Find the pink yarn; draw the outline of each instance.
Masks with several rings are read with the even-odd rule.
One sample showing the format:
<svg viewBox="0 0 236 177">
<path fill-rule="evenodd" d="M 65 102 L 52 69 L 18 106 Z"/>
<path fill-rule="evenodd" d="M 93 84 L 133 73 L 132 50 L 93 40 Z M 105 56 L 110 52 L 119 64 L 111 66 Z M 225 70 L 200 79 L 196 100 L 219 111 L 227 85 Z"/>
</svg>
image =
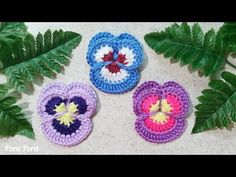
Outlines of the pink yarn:
<svg viewBox="0 0 236 177">
<path fill-rule="evenodd" d="M 150 111 L 150 109 L 151 105 L 156 104 L 159 99 L 158 100 L 158 96 L 152 96 L 154 95 L 150 96 L 145 99 L 144 100 L 141 105 L 141 110 L 146 113 L 149 113 Z"/>
<path fill-rule="evenodd" d="M 168 94 L 166 97 L 167 103 L 170 104 L 172 109 L 171 110 L 172 113 L 176 113 L 176 114 L 180 112 L 181 110 L 181 106 L 179 98 L 175 95 L 171 94 Z"/>
<path fill-rule="evenodd" d="M 155 122 L 150 118 L 145 119 L 145 122 L 144 122 L 147 127 L 152 130 L 156 132 L 161 132 L 166 131 L 172 128 L 175 124 L 175 119 L 174 119 L 170 117 L 169 117 L 166 123 L 162 124 L 158 124 Z"/>
<path fill-rule="evenodd" d="M 162 85 L 153 81 L 146 81 L 136 89 L 133 95 L 133 109 L 137 117 L 135 124 L 135 128 L 140 136 L 146 140 L 155 143 L 164 143 L 172 141 L 181 136 L 185 129 L 187 123 L 186 118 L 188 114 L 190 105 L 191 104 L 187 93 L 184 88 L 175 82 L 169 81 Z"/>
</svg>

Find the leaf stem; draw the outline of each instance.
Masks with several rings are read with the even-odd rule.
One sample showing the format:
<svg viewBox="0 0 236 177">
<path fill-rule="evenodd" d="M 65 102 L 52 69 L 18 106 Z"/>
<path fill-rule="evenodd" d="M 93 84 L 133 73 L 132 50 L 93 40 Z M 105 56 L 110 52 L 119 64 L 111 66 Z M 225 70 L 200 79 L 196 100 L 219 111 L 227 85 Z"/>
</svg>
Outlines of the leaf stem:
<svg viewBox="0 0 236 177">
<path fill-rule="evenodd" d="M 226 59 L 226 63 L 235 69 L 236 69 L 236 66 L 235 65 L 231 63 Z"/>
</svg>

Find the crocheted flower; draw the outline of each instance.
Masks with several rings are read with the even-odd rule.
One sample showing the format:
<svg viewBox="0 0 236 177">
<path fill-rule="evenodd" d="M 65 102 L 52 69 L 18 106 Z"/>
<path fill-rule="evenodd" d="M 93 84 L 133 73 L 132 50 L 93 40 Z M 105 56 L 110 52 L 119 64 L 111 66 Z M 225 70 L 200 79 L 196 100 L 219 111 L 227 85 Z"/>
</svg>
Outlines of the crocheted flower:
<svg viewBox="0 0 236 177">
<path fill-rule="evenodd" d="M 79 143 L 86 138 L 91 131 L 92 123 L 90 118 L 96 110 L 96 103 L 97 99 L 95 93 L 91 87 L 85 84 L 81 83 L 73 83 L 69 85 L 66 85 L 62 83 L 54 83 L 47 86 L 42 92 L 39 98 L 38 105 L 38 113 L 42 119 L 41 127 L 44 133 L 50 141 L 60 145 L 69 146 L 75 145 Z"/>
<path fill-rule="evenodd" d="M 87 59 L 88 64 L 91 66 L 90 74 L 90 78 L 93 84 L 99 89 L 105 92 L 110 93 L 123 93 L 128 91 L 132 89 L 138 83 L 139 79 L 139 73 L 137 69 L 141 64 L 143 60 L 143 53 L 142 48 L 139 42 L 134 37 L 130 35 L 125 33 L 116 37 L 110 33 L 104 32 L 103 33 L 99 33 L 92 38 L 88 46 Z"/>
<path fill-rule="evenodd" d="M 136 131 L 146 140 L 155 143 L 165 143 L 173 140 L 177 138 L 184 132 L 186 124 L 186 117 L 189 110 L 190 103 L 189 98 L 185 90 L 178 84 L 172 81 L 166 82 L 163 86 L 153 81 L 145 82 L 135 90 L 133 97 L 133 109 L 137 117 L 135 124 Z"/>
</svg>

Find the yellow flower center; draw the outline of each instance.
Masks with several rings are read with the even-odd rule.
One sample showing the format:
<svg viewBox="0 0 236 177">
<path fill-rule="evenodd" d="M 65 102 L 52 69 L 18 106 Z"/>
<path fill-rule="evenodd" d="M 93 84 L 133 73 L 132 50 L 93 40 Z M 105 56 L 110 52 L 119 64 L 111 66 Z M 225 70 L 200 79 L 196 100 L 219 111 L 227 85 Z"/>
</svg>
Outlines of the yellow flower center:
<svg viewBox="0 0 236 177">
<path fill-rule="evenodd" d="M 58 113 L 65 112 L 66 112 L 66 107 L 64 102 L 62 103 L 58 106 L 56 104 L 56 108 L 53 110 Z"/>
<path fill-rule="evenodd" d="M 164 99 L 163 101 L 162 99 L 161 106 L 161 111 L 167 113 L 169 113 L 171 111 L 171 107 L 170 104 L 168 104 L 166 99 Z"/>
<path fill-rule="evenodd" d="M 166 122 L 166 121 L 168 117 L 167 115 L 161 112 L 156 113 L 155 115 L 151 116 L 151 119 L 156 122 L 158 123 L 162 123 Z"/>
<path fill-rule="evenodd" d="M 73 124 L 73 118 L 71 114 L 72 113 L 67 113 L 63 115 L 58 118 L 58 119 L 60 122 L 60 124 L 63 124 L 69 127 L 72 122 Z"/>
<path fill-rule="evenodd" d="M 151 104 L 151 106 L 150 111 L 153 112 L 160 110 L 159 109 L 159 105 L 160 101 L 158 101 L 154 104 Z"/>
<path fill-rule="evenodd" d="M 73 102 L 69 104 L 68 108 L 67 110 L 66 106 L 64 102 L 59 105 L 57 106 L 56 104 L 56 108 L 54 110 L 55 112 L 60 113 L 66 113 L 61 116 L 57 118 L 60 122 L 60 124 L 63 124 L 69 127 L 72 122 L 73 124 L 73 121 L 74 119 L 72 115 L 78 111 L 77 107 L 79 106 L 77 105 Z"/>
<path fill-rule="evenodd" d="M 169 116 L 165 113 L 169 113 L 171 110 L 172 109 L 170 104 L 168 104 L 166 99 L 164 99 L 162 100 L 158 101 L 154 104 L 152 104 L 150 108 L 150 112 L 154 112 L 155 114 L 150 117 L 152 120 L 158 123 L 162 123 L 166 122 Z M 160 101 L 161 101 L 161 105 L 160 102 Z"/>
</svg>

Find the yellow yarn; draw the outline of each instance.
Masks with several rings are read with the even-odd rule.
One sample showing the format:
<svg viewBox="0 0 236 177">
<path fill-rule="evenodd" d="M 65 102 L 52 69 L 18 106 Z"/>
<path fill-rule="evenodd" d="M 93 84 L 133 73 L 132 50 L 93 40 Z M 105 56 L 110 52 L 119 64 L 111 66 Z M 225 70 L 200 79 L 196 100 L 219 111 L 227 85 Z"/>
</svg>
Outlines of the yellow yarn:
<svg viewBox="0 0 236 177">
<path fill-rule="evenodd" d="M 60 124 L 63 124 L 69 127 L 72 122 L 73 124 L 73 116 L 72 118 L 71 113 L 67 113 L 63 115 L 58 118 L 58 119 L 60 122 Z"/>
<path fill-rule="evenodd" d="M 159 109 L 159 101 L 156 102 L 158 103 L 152 104 L 151 105 L 150 111 L 152 112 L 160 110 Z"/>
<path fill-rule="evenodd" d="M 62 103 L 58 106 L 56 104 L 56 108 L 53 110 L 58 113 L 65 112 L 66 111 L 66 107 L 64 102 Z"/>
<path fill-rule="evenodd" d="M 58 118 L 58 119 L 60 122 L 60 124 L 63 124 L 69 127 L 72 122 L 73 124 L 74 117 L 73 119 L 72 114 L 77 112 L 78 111 L 77 106 L 74 102 L 73 102 L 69 104 L 68 110 L 67 111 L 66 107 L 64 103 L 61 103 L 58 107 L 56 104 L 56 108 L 53 110 L 57 112 L 57 113 L 61 113 L 63 112 L 66 113 Z"/>
<path fill-rule="evenodd" d="M 169 113 L 171 111 L 171 107 L 169 103 L 168 105 L 166 98 L 165 100 L 162 100 L 161 105 L 161 111 L 167 113 Z"/>
<path fill-rule="evenodd" d="M 168 116 L 161 112 L 156 113 L 154 116 L 151 116 L 151 119 L 156 122 L 159 123 L 163 123 L 167 120 Z"/>
<path fill-rule="evenodd" d="M 68 110 L 68 112 L 73 113 L 77 112 L 78 111 L 77 106 L 73 101 L 72 103 L 70 103 Z"/>
</svg>

